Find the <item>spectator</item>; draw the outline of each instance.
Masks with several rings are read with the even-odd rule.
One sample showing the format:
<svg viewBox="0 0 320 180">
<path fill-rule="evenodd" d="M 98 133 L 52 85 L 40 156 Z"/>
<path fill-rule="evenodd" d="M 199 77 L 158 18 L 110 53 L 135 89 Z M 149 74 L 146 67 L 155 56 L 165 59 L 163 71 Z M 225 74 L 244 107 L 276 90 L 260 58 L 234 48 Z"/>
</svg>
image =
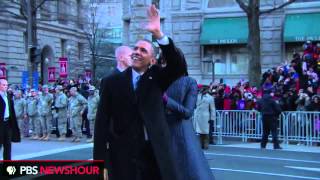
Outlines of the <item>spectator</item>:
<svg viewBox="0 0 320 180">
<path fill-rule="evenodd" d="M 306 108 L 307 111 L 313 111 L 320 112 L 320 96 L 318 95 L 314 95 L 312 98 L 311 102 Z"/>
</svg>

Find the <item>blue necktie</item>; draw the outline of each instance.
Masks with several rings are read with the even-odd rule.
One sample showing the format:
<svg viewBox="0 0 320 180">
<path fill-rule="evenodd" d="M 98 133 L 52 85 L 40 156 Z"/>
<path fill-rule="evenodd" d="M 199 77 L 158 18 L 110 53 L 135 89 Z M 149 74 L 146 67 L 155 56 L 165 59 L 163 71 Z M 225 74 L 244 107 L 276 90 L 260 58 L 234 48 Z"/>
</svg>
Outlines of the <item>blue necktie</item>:
<svg viewBox="0 0 320 180">
<path fill-rule="evenodd" d="M 136 90 L 138 86 L 138 82 L 141 76 L 142 75 L 139 75 L 135 78 L 133 86 L 134 88 L 134 90 Z"/>
</svg>

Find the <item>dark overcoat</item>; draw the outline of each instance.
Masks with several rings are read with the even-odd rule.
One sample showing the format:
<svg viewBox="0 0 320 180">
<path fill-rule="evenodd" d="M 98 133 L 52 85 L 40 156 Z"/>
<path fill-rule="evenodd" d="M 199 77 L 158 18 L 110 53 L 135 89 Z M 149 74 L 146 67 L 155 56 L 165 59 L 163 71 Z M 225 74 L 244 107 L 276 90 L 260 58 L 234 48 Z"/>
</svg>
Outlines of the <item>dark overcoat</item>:
<svg viewBox="0 0 320 180">
<path fill-rule="evenodd" d="M 174 156 L 179 168 L 180 176 L 181 180 L 213 180 L 214 177 L 202 150 L 199 141 L 193 128 L 192 117 L 194 110 L 196 106 L 198 90 L 196 81 L 192 78 L 184 76 L 177 80 L 168 88 L 167 92 L 168 100 L 166 105 L 167 111 L 167 117 L 169 128 L 171 132 L 172 146 Z"/>
<path fill-rule="evenodd" d="M 174 159 L 171 152 L 170 132 L 168 126 L 165 116 L 165 111 L 162 99 L 163 92 L 167 89 L 170 84 L 178 78 L 178 68 L 182 67 L 182 58 L 180 53 L 178 52 L 171 39 L 169 45 L 159 45 L 165 58 L 168 59 L 166 68 L 153 65 L 143 74 L 138 83 L 138 88 L 134 91 L 132 83 L 132 69 L 130 68 L 121 73 L 114 74 L 105 78 L 102 84 L 103 86 L 100 101 L 98 108 L 95 126 L 93 157 L 96 160 L 105 160 L 107 168 L 112 168 L 112 180 L 133 180 L 136 175 L 136 158 L 144 141 L 143 125 L 146 127 L 147 133 L 154 152 L 155 157 L 163 180 L 174 180 L 178 177 Z"/>
<path fill-rule="evenodd" d="M 14 109 L 14 104 L 12 95 L 8 93 L 9 112 L 9 124 L 10 126 L 12 131 L 11 142 L 19 142 L 21 141 L 20 132 L 17 121 Z M 3 117 L 4 119 L 5 106 L 5 102 L 2 97 L 1 95 L 0 97 L 0 144 L 3 144 L 3 140 L 4 136 L 3 132 L 6 131 L 6 130 L 3 123 L 4 123 Z"/>
</svg>

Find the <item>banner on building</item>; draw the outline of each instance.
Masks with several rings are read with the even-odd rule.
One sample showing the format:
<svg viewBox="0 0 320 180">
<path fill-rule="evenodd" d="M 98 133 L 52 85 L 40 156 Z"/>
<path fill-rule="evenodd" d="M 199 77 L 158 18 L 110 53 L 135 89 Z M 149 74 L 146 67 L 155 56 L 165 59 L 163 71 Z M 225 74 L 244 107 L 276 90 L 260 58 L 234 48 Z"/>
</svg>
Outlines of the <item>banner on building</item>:
<svg viewBox="0 0 320 180">
<path fill-rule="evenodd" d="M 4 63 L 0 63 L 0 79 L 6 79 L 7 78 L 6 73 L 6 64 Z"/>
<path fill-rule="evenodd" d="M 61 78 L 66 78 L 68 75 L 67 70 L 68 66 L 67 59 L 68 58 L 62 57 L 60 58 L 59 59 L 60 69 L 59 74 Z"/>
<path fill-rule="evenodd" d="M 32 75 L 33 77 L 33 84 L 32 88 L 36 90 L 38 90 L 39 84 L 39 73 L 36 71 L 34 71 Z"/>
<path fill-rule="evenodd" d="M 48 82 L 50 83 L 51 82 L 55 82 L 56 81 L 55 77 L 56 69 L 55 67 L 48 67 Z"/>
<path fill-rule="evenodd" d="M 85 79 L 88 81 L 90 81 L 92 77 L 92 71 L 90 70 L 85 70 Z"/>
<path fill-rule="evenodd" d="M 27 87 L 29 79 L 29 75 L 28 71 L 23 71 L 22 74 L 22 87 L 23 89 L 27 89 Z"/>
</svg>

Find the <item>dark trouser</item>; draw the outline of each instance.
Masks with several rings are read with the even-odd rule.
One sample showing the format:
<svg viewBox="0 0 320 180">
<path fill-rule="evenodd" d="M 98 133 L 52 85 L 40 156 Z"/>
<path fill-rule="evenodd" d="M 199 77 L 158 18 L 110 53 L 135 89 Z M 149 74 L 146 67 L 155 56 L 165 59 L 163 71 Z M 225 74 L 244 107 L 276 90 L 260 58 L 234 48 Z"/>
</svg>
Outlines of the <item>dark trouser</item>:
<svg viewBox="0 0 320 180">
<path fill-rule="evenodd" d="M 82 130 L 85 129 L 85 133 L 83 130 L 83 134 L 84 132 L 87 136 L 87 138 L 91 138 L 92 136 L 90 128 L 90 123 L 87 117 L 88 109 L 89 108 L 86 108 L 83 113 L 82 116 L 82 124 L 81 128 Z"/>
<path fill-rule="evenodd" d="M 4 144 L 2 144 L 0 144 L 0 152 L 2 147 L 2 146 L 3 145 L 4 148 L 3 153 L 3 160 L 11 160 L 11 144 L 12 130 L 10 126 L 9 127 L 9 123 L 10 122 L 6 121 L 4 123 L 4 130 L 6 131 L 2 132 L 3 134 L 3 143 Z"/>
<path fill-rule="evenodd" d="M 275 148 L 280 148 L 277 135 L 277 121 L 276 117 L 272 116 L 264 116 L 262 117 L 263 125 L 263 131 L 261 143 L 261 148 L 265 148 L 268 141 L 268 137 L 271 131 L 273 142 L 274 149 Z"/>
<path fill-rule="evenodd" d="M 137 165 L 137 174 L 136 180 L 151 180 L 149 179 L 156 180 L 162 180 L 160 170 L 157 164 L 153 150 L 151 144 L 148 142 L 146 142 L 143 147 L 138 156 Z"/>
<path fill-rule="evenodd" d="M 201 134 L 199 135 L 201 147 L 203 149 L 208 149 L 209 145 L 209 135 L 207 134 Z"/>
<path fill-rule="evenodd" d="M 213 134 L 214 128 L 214 121 L 213 120 L 209 120 L 209 142 L 210 144 L 214 144 Z"/>
</svg>

